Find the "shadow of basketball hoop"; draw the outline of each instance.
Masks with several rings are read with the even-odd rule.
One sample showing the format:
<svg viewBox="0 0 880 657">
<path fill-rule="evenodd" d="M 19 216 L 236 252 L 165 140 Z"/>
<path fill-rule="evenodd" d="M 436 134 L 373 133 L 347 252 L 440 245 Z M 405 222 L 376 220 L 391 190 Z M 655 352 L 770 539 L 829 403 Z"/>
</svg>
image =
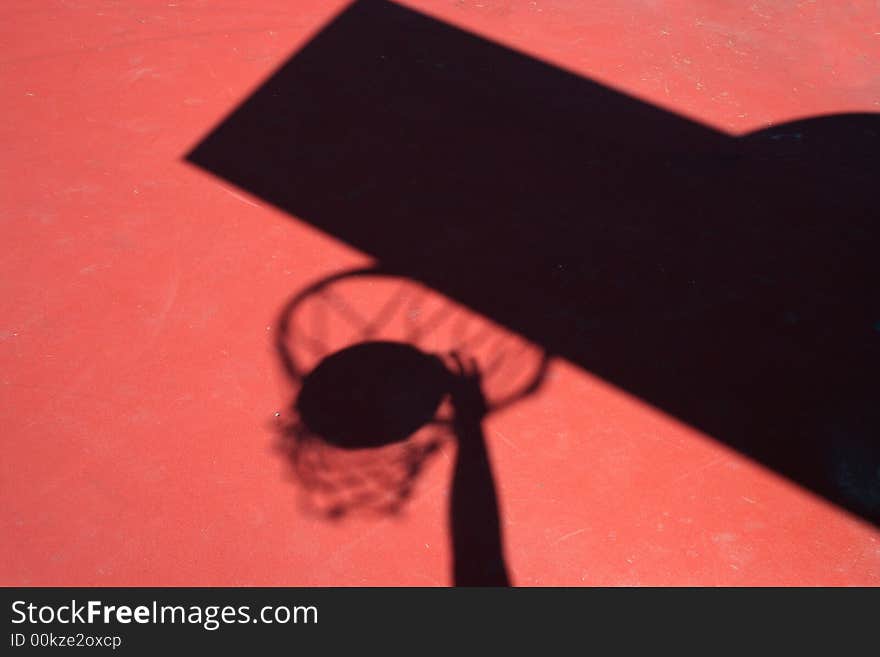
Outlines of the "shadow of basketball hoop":
<svg viewBox="0 0 880 657">
<path fill-rule="evenodd" d="M 280 424 L 281 448 L 291 464 L 305 508 L 335 521 L 353 513 L 397 514 L 412 495 L 421 472 L 443 443 L 455 442 L 456 454 L 449 514 L 455 585 L 508 585 L 496 489 L 482 426 L 484 417 L 534 393 L 543 381 L 549 358 L 542 350 L 426 287 L 385 270 L 364 269 L 340 273 L 317 282 L 290 299 L 279 316 L 276 345 L 284 370 L 297 389 L 288 414 Z"/>
<path fill-rule="evenodd" d="M 190 162 L 414 280 L 419 281 L 561 358 L 673 417 L 862 519 L 880 526 L 880 294 L 880 223 L 876 219 L 880 115 L 874 113 L 809 116 L 744 134 L 727 134 L 389 0 L 355 0 L 273 73 L 186 156 Z M 481 361 L 488 397 L 493 380 Z"/>
</svg>

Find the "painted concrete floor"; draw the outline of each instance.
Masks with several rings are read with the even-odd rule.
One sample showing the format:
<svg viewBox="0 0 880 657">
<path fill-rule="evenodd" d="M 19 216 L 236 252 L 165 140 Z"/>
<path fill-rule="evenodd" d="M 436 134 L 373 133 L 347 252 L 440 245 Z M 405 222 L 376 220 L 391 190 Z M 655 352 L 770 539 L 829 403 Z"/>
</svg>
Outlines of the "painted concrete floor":
<svg viewBox="0 0 880 657">
<path fill-rule="evenodd" d="M 265 0 L 249 3 L 172 0 L 7 2 L 0 9 L 2 104 L 0 179 L 5 246 L 0 257 L 0 419 L 5 454 L 0 465 L 0 582 L 6 585 L 449 585 L 451 578 L 446 513 L 454 447 L 447 442 L 422 471 L 411 498 L 398 514 L 330 520 L 310 512 L 277 447 L 277 427 L 295 391 L 283 373 L 275 350 L 278 314 L 291 297 L 323 276 L 376 263 L 378 259 L 185 159 L 188 153 L 350 3 L 339 0 Z M 507 559 L 516 585 L 880 585 L 880 532 L 875 524 L 737 452 L 679 417 L 564 357 L 552 357 L 543 384 L 534 394 L 490 416 L 485 425 L 500 499 Z M 798 119 L 830 114 L 880 112 L 880 16 L 875 3 L 657 1 L 615 0 L 408 0 L 399 4 L 454 28 L 511 49 L 723 134 L 741 135 Z M 463 320 L 521 346 L 527 369 L 543 348 L 466 306 L 426 288 L 409 296 L 413 318 L 433 303 L 453 307 Z M 379 312 L 391 293 L 381 283 L 350 291 L 349 303 L 364 314 Z M 346 321 L 338 317 L 322 329 L 329 335 Z"/>
</svg>

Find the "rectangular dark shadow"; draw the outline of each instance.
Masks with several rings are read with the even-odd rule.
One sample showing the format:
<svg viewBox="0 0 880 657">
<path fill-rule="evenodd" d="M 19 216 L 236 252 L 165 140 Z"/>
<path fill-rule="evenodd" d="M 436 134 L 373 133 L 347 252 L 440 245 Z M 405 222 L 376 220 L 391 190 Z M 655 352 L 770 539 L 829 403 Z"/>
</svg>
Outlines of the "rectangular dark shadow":
<svg viewBox="0 0 880 657">
<path fill-rule="evenodd" d="M 426 283 L 563 357 L 623 388 L 866 519 L 880 522 L 880 266 L 877 218 L 880 122 L 873 114 L 815 118 L 735 139 L 389 2 L 364 0 L 354 3 L 301 50 L 187 156 L 191 162 L 376 257 L 383 265 Z"/>
</svg>

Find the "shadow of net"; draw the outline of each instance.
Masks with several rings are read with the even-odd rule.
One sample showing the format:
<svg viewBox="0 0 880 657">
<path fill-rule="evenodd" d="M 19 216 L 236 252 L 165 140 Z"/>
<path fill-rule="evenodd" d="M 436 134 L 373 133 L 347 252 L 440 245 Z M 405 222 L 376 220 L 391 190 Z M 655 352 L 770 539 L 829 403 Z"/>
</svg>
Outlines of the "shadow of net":
<svg viewBox="0 0 880 657">
<path fill-rule="evenodd" d="M 292 401 L 278 421 L 278 447 L 290 466 L 304 510 L 334 520 L 355 514 L 386 515 L 401 514 L 407 501 L 416 494 L 420 477 L 445 444 L 455 439 L 445 364 L 453 352 L 476 362 L 482 375 L 483 392 L 489 412 L 496 412 L 536 392 L 544 379 L 550 357 L 535 345 L 426 286 L 390 271 L 377 269 L 361 269 L 339 272 L 316 282 L 294 295 L 284 306 L 277 321 L 276 348 L 284 373 L 292 385 Z"/>
</svg>

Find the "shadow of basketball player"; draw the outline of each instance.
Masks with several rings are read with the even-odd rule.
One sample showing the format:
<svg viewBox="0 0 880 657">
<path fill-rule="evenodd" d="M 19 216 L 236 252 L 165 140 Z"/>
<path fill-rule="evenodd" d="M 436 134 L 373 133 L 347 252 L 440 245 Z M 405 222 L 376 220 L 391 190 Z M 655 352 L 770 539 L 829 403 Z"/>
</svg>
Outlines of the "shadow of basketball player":
<svg viewBox="0 0 880 657">
<path fill-rule="evenodd" d="M 482 429 L 482 421 L 487 409 L 480 382 L 481 377 L 475 361 L 470 361 L 466 367 L 459 356 L 452 353 L 456 366 L 456 373 L 452 381 L 451 397 L 457 449 L 450 508 L 450 524 L 454 563 L 454 582 L 460 586 L 508 586 L 509 582 L 504 556 L 497 498 L 489 456 Z"/>
<path fill-rule="evenodd" d="M 457 353 L 449 354 L 449 366 L 440 358 L 403 343 L 384 341 L 361 342 L 326 356 L 304 379 L 293 406 L 297 419 L 285 429 L 286 446 L 299 479 L 310 492 L 334 500 L 326 509 L 328 517 L 337 518 L 355 509 L 371 508 L 395 513 L 407 497 L 426 459 L 447 435 L 458 443 L 449 516 L 452 543 L 454 584 L 461 586 L 505 586 L 509 583 L 504 560 L 497 499 L 490 462 L 481 424 L 488 411 L 476 360 L 468 359 L 467 365 Z M 434 429 L 426 443 L 419 435 L 424 426 Z M 442 418 L 441 403 L 448 402 L 449 414 Z"/>
</svg>

